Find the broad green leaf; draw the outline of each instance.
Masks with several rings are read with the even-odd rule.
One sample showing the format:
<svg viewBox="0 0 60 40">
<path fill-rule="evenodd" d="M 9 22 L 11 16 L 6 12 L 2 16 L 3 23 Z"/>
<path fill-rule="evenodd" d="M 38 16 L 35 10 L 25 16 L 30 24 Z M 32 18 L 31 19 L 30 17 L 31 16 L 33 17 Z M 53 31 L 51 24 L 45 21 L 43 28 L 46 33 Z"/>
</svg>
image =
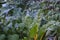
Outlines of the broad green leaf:
<svg viewBox="0 0 60 40">
<path fill-rule="evenodd" d="M 26 38 L 25 36 L 23 40 L 27 40 L 27 36 Z"/>
<path fill-rule="evenodd" d="M 42 29 L 41 27 L 39 32 L 41 32 L 39 34 L 41 39 L 42 37 L 46 31 L 46 28 L 42 27 Z"/>
<path fill-rule="evenodd" d="M 5 34 L 0 34 L 0 40 L 5 40 Z"/>
<path fill-rule="evenodd" d="M 30 30 L 29 34 L 32 39 L 35 35 L 36 33 L 37 35 L 38 29 L 38 25 L 36 24 L 34 24 Z"/>
<path fill-rule="evenodd" d="M 19 35 L 15 34 L 11 35 L 8 35 L 8 40 L 19 40 Z"/>
</svg>

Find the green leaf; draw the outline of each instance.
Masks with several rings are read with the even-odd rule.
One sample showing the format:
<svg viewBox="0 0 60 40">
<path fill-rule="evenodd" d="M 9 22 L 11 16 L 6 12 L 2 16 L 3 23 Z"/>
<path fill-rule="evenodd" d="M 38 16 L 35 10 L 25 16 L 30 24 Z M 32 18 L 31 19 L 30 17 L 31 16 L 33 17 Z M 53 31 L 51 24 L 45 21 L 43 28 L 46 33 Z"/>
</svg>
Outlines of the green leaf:
<svg viewBox="0 0 60 40">
<path fill-rule="evenodd" d="M 5 40 L 5 35 L 4 34 L 0 34 L 0 40 Z"/>
<path fill-rule="evenodd" d="M 31 38 L 33 38 L 37 32 L 38 30 L 38 25 L 36 24 L 34 24 L 31 29 L 29 33 Z"/>
<path fill-rule="evenodd" d="M 1 3 L 0 5 L 0 9 L 2 7 Z"/>
<path fill-rule="evenodd" d="M 41 27 L 39 33 L 40 31 L 40 38 L 43 36 L 46 31 L 46 29 L 42 27 L 42 29 Z"/>
<path fill-rule="evenodd" d="M 19 40 L 19 35 L 15 34 L 11 35 L 9 35 L 8 38 L 8 40 Z"/>
<path fill-rule="evenodd" d="M 27 36 L 26 38 L 25 36 L 23 40 L 27 40 Z"/>
</svg>

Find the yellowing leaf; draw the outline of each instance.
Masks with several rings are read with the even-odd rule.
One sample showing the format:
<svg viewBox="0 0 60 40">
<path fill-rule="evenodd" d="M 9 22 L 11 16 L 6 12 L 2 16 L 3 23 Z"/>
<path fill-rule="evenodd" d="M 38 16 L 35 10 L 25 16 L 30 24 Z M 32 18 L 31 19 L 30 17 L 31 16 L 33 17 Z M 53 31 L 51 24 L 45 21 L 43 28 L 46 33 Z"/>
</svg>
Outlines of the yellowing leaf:
<svg viewBox="0 0 60 40">
<path fill-rule="evenodd" d="M 37 33 L 34 37 L 34 40 L 37 40 L 38 36 L 38 35 Z"/>
<path fill-rule="evenodd" d="M 38 31 L 38 25 L 36 24 L 34 24 L 31 29 L 29 33 L 30 37 L 33 38 L 36 34 Z"/>
</svg>

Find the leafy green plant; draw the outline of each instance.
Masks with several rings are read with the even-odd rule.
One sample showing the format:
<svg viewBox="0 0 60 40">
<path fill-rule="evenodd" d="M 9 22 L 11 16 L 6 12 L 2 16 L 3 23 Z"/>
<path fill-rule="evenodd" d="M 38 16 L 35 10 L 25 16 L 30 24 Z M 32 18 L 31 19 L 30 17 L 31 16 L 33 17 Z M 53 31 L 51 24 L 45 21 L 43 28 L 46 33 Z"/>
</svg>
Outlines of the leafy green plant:
<svg viewBox="0 0 60 40">
<path fill-rule="evenodd" d="M 53 37 L 58 36 L 59 39 L 60 35 L 60 24 L 59 26 L 60 22 L 60 2 L 59 4 L 60 1 L 56 1 L 56 0 L 55 1 L 47 0 L 43 0 L 39 2 L 40 1 L 27 0 L 23 1 L 25 0 L 7 0 L 3 1 L 1 0 L 0 3 L 0 40 L 44 40 L 48 38 L 49 37 L 51 39 L 50 37 Z"/>
</svg>

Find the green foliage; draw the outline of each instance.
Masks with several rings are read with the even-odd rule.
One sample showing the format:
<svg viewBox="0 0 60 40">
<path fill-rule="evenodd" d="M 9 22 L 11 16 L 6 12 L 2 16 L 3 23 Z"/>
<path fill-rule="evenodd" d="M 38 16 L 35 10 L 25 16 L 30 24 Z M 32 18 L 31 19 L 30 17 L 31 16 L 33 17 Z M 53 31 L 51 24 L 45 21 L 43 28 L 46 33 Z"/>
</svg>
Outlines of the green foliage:
<svg viewBox="0 0 60 40">
<path fill-rule="evenodd" d="M 36 2 L 32 0 L 4 0 L 6 1 L 1 0 L 0 3 L 0 40 L 33 40 L 34 36 L 37 34 L 38 38 L 37 40 L 41 40 L 45 38 L 46 40 L 46 38 L 51 36 L 51 37 L 55 35 L 57 33 L 60 37 L 60 1 L 55 1 L 57 0 L 53 1 L 49 0 L 48 1 L 44 0 L 40 1 L 41 2 L 37 1 Z"/>
<path fill-rule="evenodd" d="M 0 40 L 5 40 L 5 36 L 6 38 L 5 34 L 0 34 Z"/>
<path fill-rule="evenodd" d="M 8 40 L 19 40 L 19 35 L 15 34 L 11 35 L 8 35 Z"/>
<path fill-rule="evenodd" d="M 30 30 L 29 34 L 32 39 L 37 33 L 38 31 L 38 25 L 36 24 L 34 24 Z"/>
<path fill-rule="evenodd" d="M 25 36 L 23 40 L 27 40 L 27 38 Z"/>
</svg>

